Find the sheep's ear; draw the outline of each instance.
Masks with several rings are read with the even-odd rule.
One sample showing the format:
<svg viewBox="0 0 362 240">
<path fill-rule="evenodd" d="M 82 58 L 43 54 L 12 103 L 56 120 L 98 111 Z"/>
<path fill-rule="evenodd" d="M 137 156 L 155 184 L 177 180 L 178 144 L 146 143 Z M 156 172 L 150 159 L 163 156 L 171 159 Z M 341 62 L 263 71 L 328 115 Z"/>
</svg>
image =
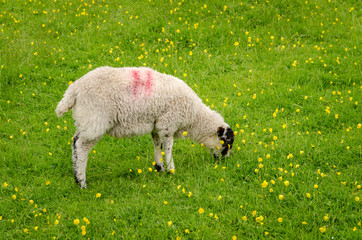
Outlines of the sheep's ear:
<svg viewBox="0 0 362 240">
<path fill-rule="evenodd" d="M 223 136 L 223 134 L 225 130 L 223 127 L 218 127 L 218 132 L 217 130 L 218 136 L 219 137 Z"/>
</svg>

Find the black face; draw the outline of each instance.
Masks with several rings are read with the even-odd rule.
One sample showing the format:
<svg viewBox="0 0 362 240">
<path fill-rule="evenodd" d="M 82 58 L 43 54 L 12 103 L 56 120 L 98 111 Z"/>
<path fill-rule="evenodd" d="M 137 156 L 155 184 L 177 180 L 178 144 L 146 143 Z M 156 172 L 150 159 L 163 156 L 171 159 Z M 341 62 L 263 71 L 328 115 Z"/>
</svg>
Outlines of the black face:
<svg viewBox="0 0 362 240">
<path fill-rule="evenodd" d="M 226 128 L 220 127 L 218 129 L 218 136 L 221 141 L 223 141 L 221 152 L 222 157 L 228 156 L 230 154 L 234 140 L 234 134 L 233 130 L 229 127 Z"/>
</svg>

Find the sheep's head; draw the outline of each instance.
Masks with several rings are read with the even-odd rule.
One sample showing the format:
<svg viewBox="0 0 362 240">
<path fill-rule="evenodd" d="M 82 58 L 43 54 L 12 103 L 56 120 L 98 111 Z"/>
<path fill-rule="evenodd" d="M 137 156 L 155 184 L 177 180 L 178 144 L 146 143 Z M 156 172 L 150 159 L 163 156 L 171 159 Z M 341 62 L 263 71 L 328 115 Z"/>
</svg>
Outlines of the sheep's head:
<svg viewBox="0 0 362 240">
<path fill-rule="evenodd" d="M 220 152 L 222 157 L 226 157 L 230 156 L 232 147 L 234 140 L 234 134 L 233 130 L 229 127 L 223 128 L 225 127 L 219 127 L 217 131 L 217 133 L 221 147 L 219 147 L 218 151 L 214 152 L 214 157 L 217 158 Z"/>
</svg>

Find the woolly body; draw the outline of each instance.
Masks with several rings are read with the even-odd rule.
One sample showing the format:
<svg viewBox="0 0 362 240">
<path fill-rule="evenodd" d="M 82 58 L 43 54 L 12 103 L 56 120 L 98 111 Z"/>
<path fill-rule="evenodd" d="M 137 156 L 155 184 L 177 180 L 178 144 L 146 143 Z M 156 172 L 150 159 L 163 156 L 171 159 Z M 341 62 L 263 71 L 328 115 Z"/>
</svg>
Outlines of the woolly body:
<svg viewBox="0 0 362 240">
<path fill-rule="evenodd" d="M 73 162 L 76 180 L 80 183 L 81 187 L 85 187 L 85 172 L 88 152 L 105 133 L 117 137 L 128 137 L 151 133 L 154 141 L 155 149 L 155 160 L 157 169 L 164 170 L 161 161 L 161 146 L 165 148 L 167 168 L 171 170 L 175 170 L 171 154 L 173 142 L 173 137 L 182 137 L 182 132 L 187 131 L 189 137 L 198 142 L 203 143 L 206 147 L 214 149 L 217 154 L 222 146 L 219 137 L 221 136 L 220 129 L 230 129 L 223 119 L 221 115 L 207 107 L 190 87 L 181 80 L 175 77 L 157 72 L 149 68 L 122 68 L 100 67 L 88 73 L 70 85 L 56 109 L 56 113 L 59 117 L 69 110 L 73 109 L 73 116 L 77 130 L 73 144 Z M 78 168 L 79 162 L 83 162 L 84 167 Z M 76 176 L 80 171 L 82 176 Z"/>
</svg>

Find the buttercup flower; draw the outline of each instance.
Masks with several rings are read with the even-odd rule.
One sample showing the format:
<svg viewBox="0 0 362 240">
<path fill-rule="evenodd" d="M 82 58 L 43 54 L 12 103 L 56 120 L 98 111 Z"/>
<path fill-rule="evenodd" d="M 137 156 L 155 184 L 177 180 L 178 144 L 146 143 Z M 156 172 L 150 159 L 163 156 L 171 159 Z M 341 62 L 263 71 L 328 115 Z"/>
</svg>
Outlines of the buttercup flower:
<svg viewBox="0 0 362 240">
<path fill-rule="evenodd" d="M 324 227 L 319 228 L 320 232 L 324 233 L 326 230 L 326 226 L 322 226 Z"/>
</svg>

